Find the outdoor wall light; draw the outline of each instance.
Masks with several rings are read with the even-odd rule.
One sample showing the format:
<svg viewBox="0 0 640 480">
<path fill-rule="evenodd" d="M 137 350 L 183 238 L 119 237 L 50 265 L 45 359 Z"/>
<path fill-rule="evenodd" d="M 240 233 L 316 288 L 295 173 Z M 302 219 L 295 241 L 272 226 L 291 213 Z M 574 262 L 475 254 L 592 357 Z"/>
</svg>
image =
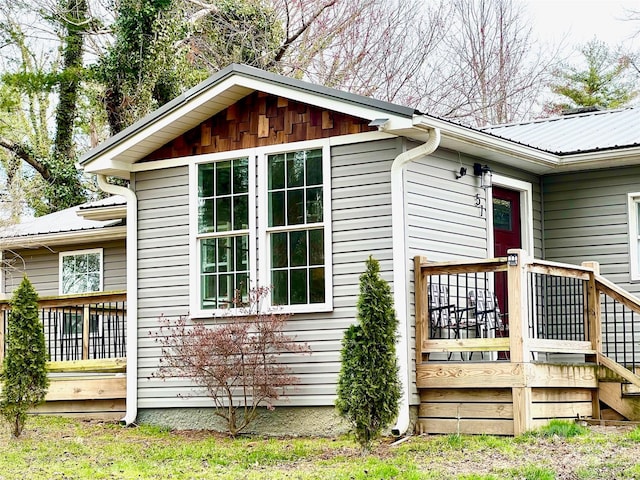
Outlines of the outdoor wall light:
<svg viewBox="0 0 640 480">
<path fill-rule="evenodd" d="M 507 254 L 507 265 L 510 266 L 517 266 L 518 264 L 518 254 L 516 253 L 511 253 Z"/>
<path fill-rule="evenodd" d="M 492 187 L 492 173 L 490 167 L 487 165 L 482 165 L 479 163 L 474 163 L 474 175 L 481 177 L 481 188 L 485 189 L 485 190 Z"/>
</svg>

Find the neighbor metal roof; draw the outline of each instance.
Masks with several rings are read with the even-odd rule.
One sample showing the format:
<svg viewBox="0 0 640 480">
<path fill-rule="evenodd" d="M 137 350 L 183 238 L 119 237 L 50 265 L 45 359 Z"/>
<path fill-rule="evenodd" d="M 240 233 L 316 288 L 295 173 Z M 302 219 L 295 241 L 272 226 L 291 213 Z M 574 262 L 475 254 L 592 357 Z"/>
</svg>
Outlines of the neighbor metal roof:
<svg viewBox="0 0 640 480">
<path fill-rule="evenodd" d="M 45 234 L 75 232 L 98 229 L 113 226 L 122 225 L 123 219 L 118 219 L 103 221 L 89 220 L 78 214 L 79 209 L 97 208 L 109 206 L 125 204 L 126 202 L 124 198 L 120 196 L 115 196 L 94 202 L 90 202 L 46 215 L 23 223 L 10 226 L 0 229 L 0 238 L 9 238 L 28 237 Z"/>
<path fill-rule="evenodd" d="M 482 128 L 483 132 L 541 150 L 559 155 L 565 155 L 640 146 L 640 108 L 627 108 L 615 110 L 603 110 L 585 113 L 568 115 L 515 124 L 496 125 Z"/>
</svg>

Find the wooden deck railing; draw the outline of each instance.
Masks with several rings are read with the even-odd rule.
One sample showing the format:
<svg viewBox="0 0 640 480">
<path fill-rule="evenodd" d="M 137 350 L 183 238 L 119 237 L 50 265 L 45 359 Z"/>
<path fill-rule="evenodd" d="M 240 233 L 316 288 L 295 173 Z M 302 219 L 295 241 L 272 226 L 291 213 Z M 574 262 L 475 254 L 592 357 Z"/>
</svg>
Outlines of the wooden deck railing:
<svg viewBox="0 0 640 480">
<path fill-rule="evenodd" d="M 50 361 L 71 361 L 95 359 L 122 358 L 126 357 L 126 292 L 120 291 L 49 297 L 42 297 L 39 301 L 39 309 Z M 0 362 L 4 356 L 10 304 L 6 301 L 0 301 Z"/>
<path fill-rule="evenodd" d="M 425 257 L 415 257 L 416 350 L 417 362 L 434 361 L 508 361 L 515 363 L 552 359 L 598 362 L 598 358 L 607 357 L 634 372 L 640 360 L 640 300 L 599 275 L 598 262 L 586 262 L 580 266 L 530 259 L 523 250 L 510 250 L 508 257 L 472 261 L 429 263 Z M 477 298 L 488 298 L 504 289 L 494 309 L 478 309 Z"/>
</svg>

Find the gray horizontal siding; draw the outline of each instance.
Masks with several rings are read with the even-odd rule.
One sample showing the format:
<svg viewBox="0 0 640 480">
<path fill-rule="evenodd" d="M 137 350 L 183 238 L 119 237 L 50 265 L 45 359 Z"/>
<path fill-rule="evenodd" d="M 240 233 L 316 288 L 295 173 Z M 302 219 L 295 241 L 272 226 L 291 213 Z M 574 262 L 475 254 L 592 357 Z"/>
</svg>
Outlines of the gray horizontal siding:
<svg viewBox="0 0 640 480">
<path fill-rule="evenodd" d="M 289 393 L 289 400 L 282 404 L 296 406 L 332 405 L 335 400 L 335 388 L 340 365 L 341 340 L 345 329 L 355 321 L 360 275 L 364 269 L 364 262 L 371 254 L 380 261 L 383 277 L 390 281 L 392 277 L 391 209 L 389 172 L 392 161 L 399 153 L 400 142 L 393 140 L 332 147 L 332 188 L 333 292 L 334 308 L 332 312 L 294 315 L 287 324 L 286 330 L 299 341 L 309 343 L 312 355 L 284 355 L 282 361 L 290 365 L 301 384 Z M 188 313 L 189 301 L 188 171 L 186 167 L 136 173 L 135 186 L 138 197 L 139 220 L 138 224 L 139 366 L 139 408 L 158 408 L 188 406 L 207 406 L 211 403 L 206 397 L 197 395 L 187 400 L 178 399 L 176 394 L 188 392 L 192 385 L 183 378 L 163 382 L 151 377 L 157 369 L 161 349 L 152 337 L 158 330 L 158 316 L 163 315 L 173 318 Z"/>
<path fill-rule="evenodd" d="M 25 273 L 40 296 L 54 296 L 59 294 L 59 256 L 60 252 L 100 248 L 103 248 L 103 289 L 107 291 L 126 290 L 126 264 L 125 239 L 111 242 L 82 244 L 65 247 L 45 248 L 17 250 L 13 259 L 14 254 L 5 251 L 5 258 L 9 261 L 11 266 L 5 269 L 5 279 L 4 292 L 10 295 L 20 283 Z"/>
<path fill-rule="evenodd" d="M 552 175 L 544 177 L 545 233 L 545 255 L 548 260 L 576 264 L 586 261 L 599 261 L 602 274 L 622 287 L 636 294 L 640 293 L 640 284 L 630 282 L 629 248 L 627 208 L 627 194 L 640 191 L 640 167 L 628 167 Z"/>
</svg>

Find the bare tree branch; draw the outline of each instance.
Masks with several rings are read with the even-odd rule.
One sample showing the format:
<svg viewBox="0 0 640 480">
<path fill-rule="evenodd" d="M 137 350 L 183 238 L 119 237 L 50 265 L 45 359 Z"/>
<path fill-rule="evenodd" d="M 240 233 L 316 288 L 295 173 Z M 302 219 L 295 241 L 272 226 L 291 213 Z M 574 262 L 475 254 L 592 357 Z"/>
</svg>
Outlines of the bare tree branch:
<svg viewBox="0 0 640 480">
<path fill-rule="evenodd" d="M 46 166 L 41 163 L 38 159 L 34 157 L 30 149 L 24 145 L 13 141 L 5 137 L 0 137 L 0 146 L 20 158 L 32 167 L 46 180 L 50 180 L 51 176 L 51 173 Z"/>
</svg>

